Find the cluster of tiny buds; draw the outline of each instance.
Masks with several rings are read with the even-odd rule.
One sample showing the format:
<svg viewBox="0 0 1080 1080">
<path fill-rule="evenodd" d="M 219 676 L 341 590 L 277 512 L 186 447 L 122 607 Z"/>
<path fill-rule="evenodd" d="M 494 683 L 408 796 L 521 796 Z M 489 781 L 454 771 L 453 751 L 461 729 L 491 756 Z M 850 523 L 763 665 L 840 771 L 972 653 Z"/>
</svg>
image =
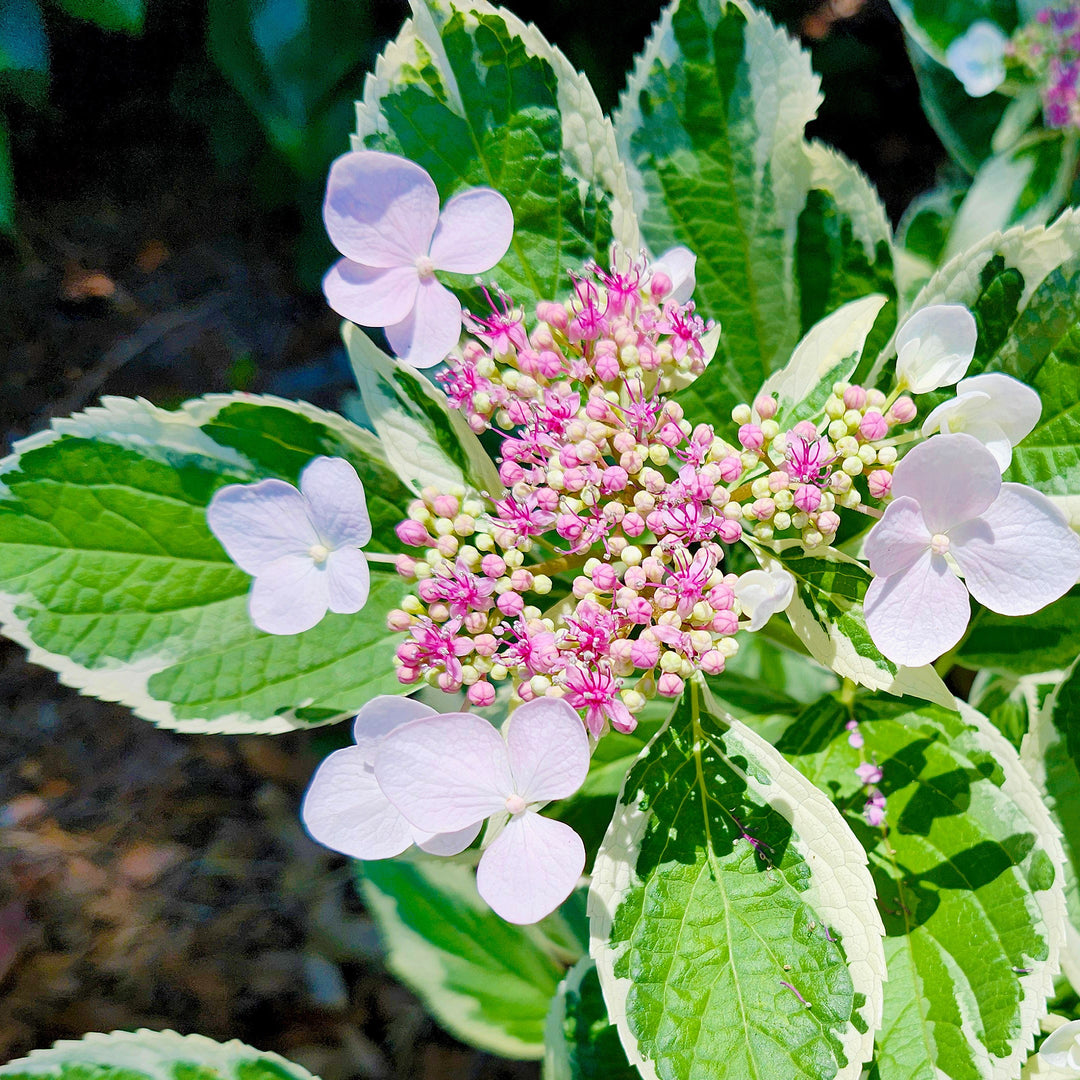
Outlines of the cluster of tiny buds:
<svg viewBox="0 0 1080 1080">
<path fill-rule="evenodd" d="M 743 505 L 743 517 L 757 539 L 767 542 L 784 533 L 798 533 L 806 549 L 830 543 L 841 523 L 835 508 L 860 509 L 866 497 L 881 501 L 889 496 L 897 453 L 894 429 L 911 422 L 917 413 L 913 400 L 903 395 L 890 403 L 883 392 L 841 382 L 836 384 L 823 409 L 827 426 L 820 435 L 817 424 L 805 419 L 784 431 L 777 422 L 778 402 L 771 396 L 761 395 L 752 404 L 738 404 L 732 413 L 742 451 L 738 459 L 725 463 L 725 478 L 735 479 L 744 472 L 757 472 L 748 487 L 752 500 Z"/>
<path fill-rule="evenodd" d="M 884 778 L 883 770 L 874 759 L 862 761 L 855 769 L 856 776 L 865 789 L 867 797 L 863 809 L 864 818 L 871 827 L 880 827 L 884 824 L 886 815 L 886 798 L 878 786 Z M 865 742 L 857 721 L 853 719 L 846 724 L 849 744 L 854 748 L 860 750 L 864 749 Z"/>
</svg>

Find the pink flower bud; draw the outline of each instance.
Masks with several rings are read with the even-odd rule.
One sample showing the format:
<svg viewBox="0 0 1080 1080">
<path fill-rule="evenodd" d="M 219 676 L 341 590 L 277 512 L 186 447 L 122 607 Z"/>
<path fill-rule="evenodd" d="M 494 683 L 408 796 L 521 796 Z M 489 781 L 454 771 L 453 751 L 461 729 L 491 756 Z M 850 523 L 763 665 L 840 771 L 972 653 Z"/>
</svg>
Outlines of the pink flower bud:
<svg viewBox="0 0 1080 1080">
<path fill-rule="evenodd" d="M 437 516 L 447 518 L 453 518 L 459 513 L 460 507 L 460 501 L 455 497 L 448 494 L 440 494 L 433 501 L 433 505 L 432 509 Z"/>
<path fill-rule="evenodd" d="M 420 674 L 419 669 L 402 665 L 397 668 L 396 674 L 399 682 L 406 685 L 412 684 L 418 681 Z"/>
<path fill-rule="evenodd" d="M 449 609 L 447 605 L 443 603 L 434 603 L 429 606 L 428 615 L 433 621 L 441 623 L 447 621 L 450 616 Z"/>
<path fill-rule="evenodd" d="M 664 512 L 659 510 L 653 510 L 647 516 L 645 520 L 648 527 L 651 531 L 658 535 L 666 532 L 666 517 Z"/>
<path fill-rule="evenodd" d="M 778 410 L 778 403 L 771 395 L 761 394 L 753 401 L 753 409 L 762 420 L 772 419 L 776 414 Z"/>
<path fill-rule="evenodd" d="M 713 631 L 724 636 L 731 636 L 735 634 L 738 628 L 738 619 L 734 612 L 727 610 L 719 611 L 715 614 L 710 626 Z"/>
<path fill-rule="evenodd" d="M 876 763 L 868 762 L 862 762 L 855 770 L 857 776 L 862 784 L 867 785 L 871 785 L 878 784 L 883 778 L 883 770 Z"/>
<path fill-rule="evenodd" d="M 444 558 L 451 558 L 455 556 L 458 550 L 459 544 L 458 539 L 452 535 L 447 535 L 438 537 L 435 547 Z"/>
<path fill-rule="evenodd" d="M 761 428 L 757 425 L 753 424 L 743 424 L 738 431 L 738 437 L 741 445 L 746 449 L 752 451 L 758 451 L 764 446 L 764 435 Z"/>
<path fill-rule="evenodd" d="M 763 521 L 770 519 L 776 513 L 776 505 L 773 499 L 769 498 L 762 498 L 755 500 L 752 506 L 752 512 L 754 516 Z"/>
<path fill-rule="evenodd" d="M 450 693 L 456 692 L 461 686 L 461 680 L 457 677 L 449 672 L 444 671 L 437 676 L 437 685 L 443 692 Z"/>
<path fill-rule="evenodd" d="M 652 437 L 657 441 L 671 449 L 679 445 L 682 441 L 684 437 L 682 430 L 674 420 L 663 425 L 660 430 Z"/>
<path fill-rule="evenodd" d="M 684 682 L 682 678 L 676 674 L 671 672 L 664 672 L 657 681 L 657 693 L 664 697 L 675 698 L 682 694 L 684 687 Z"/>
<path fill-rule="evenodd" d="M 559 452 L 559 460 L 564 469 L 569 469 L 580 465 L 580 459 L 574 447 L 568 445 L 562 447 Z"/>
<path fill-rule="evenodd" d="M 796 490 L 793 500 L 794 506 L 800 511 L 808 514 L 816 512 L 821 503 L 822 496 L 820 489 L 811 485 L 800 485 Z"/>
<path fill-rule="evenodd" d="M 612 445 L 615 451 L 621 454 L 626 453 L 633 450 L 637 444 L 635 438 L 629 431 L 621 430 L 614 435 L 612 439 Z"/>
<path fill-rule="evenodd" d="M 817 429 L 813 422 L 808 420 L 804 420 L 795 425 L 791 434 L 807 440 L 817 440 Z"/>
<path fill-rule="evenodd" d="M 862 410 L 866 404 L 867 396 L 865 389 L 860 386 L 854 385 L 848 387 L 843 396 L 843 401 L 846 408 L 850 410 Z"/>
<path fill-rule="evenodd" d="M 492 634 L 480 634 L 474 638 L 473 643 L 474 650 L 478 655 L 488 657 L 494 655 L 498 647 L 498 640 Z"/>
<path fill-rule="evenodd" d="M 614 568 L 610 564 L 602 563 L 592 571 L 592 582 L 595 589 L 605 592 L 613 591 L 617 578 Z"/>
<path fill-rule="evenodd" d="M 569 324 L 569 316 L 566 308 L 561 304 L 553 302 L 539 302 L 536 309 L 537 319 L 561 331 L 565 331 Z"/>
<path fill-rule="evenodd" d="M 717 534 L 724 543 L 735 543 L 742 537 L 742 528 L 739 522 L 725 517 L 720 523 L 718 527 Z"/>
<path fill-rule="evenodd" d="M 720 651 L 715 649 L 708 651 L 701 656 L 699 660 L 700 669 L 706 674 L 715 676 L 723 672 L 725 667 L 725 657 Z"/>
<path fill-rule="evenodd" d="M 504 561 L 500 556 L 493 554 L 486 554 L 481 561 L 481 570 L 488 578 L 499 578 L 506 572 L 506 565 Z"/>
<path fill-rule="evenodd" d="M 841 522 L 839 515 L 832 511 L 828 511 L 820 514 L 817 518 L 816 523 L 818 530 L 825 535 L 831 535 L 836 533 L 840 526 Z"/>
<path fill-rule="evenodd" d="M 629 567 L 624 574 L 624 581 L 627 588 L 638 591 L 644 588 L 648 582 L 648 578 L 645 569 L 641 566 Z"/>
<path fill-rule="evenodd" d="M 528 569 L 520 568 L 513 571 L 510 578 L 511 586 L 514 591 L 521 593 L 525 592 L 532 588 L 534 578 L 532 573 Z"/>
<path fill-rule="evenodd" d="M 891 488 L 892 478 L 892 474 L 886 470 L 879 469 L 871 472 L 867 477 L 867 481 L 869 493 L 873 498 L 878 499 L 884 498 L 888 495 Z"/>
<path fill-rule="evenodd" d="M 645 530 L 645 522 L 641 515 L 634 513 L 628 513 L 623 518 L 621 524 L 622 530 L 626 536 L 633 538 L 640 536 Z"/>
<path fill-rule="evenodd" d="M 655 666 L 659 658 L 659 647 L 656 642 L 643 638 L 639 638 L 632 642 L 630 656 L 631 660 L 635 667 L 642 669 L 649 669 Z"/>
<path fill-rule="evenodd" d="M 601 482 L 601 489 L 604 494 L 611 494 L 624 490 L 629 481 L 627 471 L 619 466 L 609 466 L 604 472 Z"/>
<path fill-rule="evenodd" d="M 860 423 L 859 430 L 864 439 L 871 442 L 884 438 L 888 431 L 888 424 L 880 412 L 870 411 L 865 415 Z"/>
<path fill-rule="evenodd" d="M 470 611 L 464 618 L 464 628 L 470 634 L 475 634 L 479 633 L 485 629 L 487 625 L 487 616 L 484 612 L 476 611 Z"/>
<path fill-rule="evenodd" d="M 418 583 L 417 590 L 418 594 L 423 601 L 428 604 L 438 601 L 440 594 L 440 589 L 439 584 L 435 578 L 427 578 L 422 580 Z"/>
<path fill-rule="evenodd" d="M 660 300 L 667 296 L 672 290 L 673 284 L 671 278 L 664 271 L 657 271 L 652 274 L 650 285 L 650 293 L 654 300 Z"/>
<path fill-rule="evenodd" d="M 401 554 L 396 557 L 395 564 L 395 568 L 398 574 L 407 579 L 411 579 L 414 575 L 418 561 L 410 556 Z"/>
<path fill-rule="evenodd" d="M 902 396 L 894 402 L 889 411 L 889 416 L 894 423 L 902 424 L 910 422 L 916 416 L 917 410 L 915 405 L 911 398 L 906 396 Z"/>
<path fill-rule="evenodd" d="M 511 617 L 515 617 L 521 614 L 524 607 L 524 599 L 517 593 L 508 591 L 500 595 L 497 602 L 497 606 L 502 613 Z"/>
<path fill-rule="evenodd" d="M 494 703 L 496 695 L 494 688 L 487 681 L 481 681 L 470 686 L 467 697 L 472 705 L 479 707 L 487 707 Z"/>
<path fill-rule="evenodd" d="M 557 509 L 559 502 L 559 492 L 547 487 L 537 490 L 536 495 L 537 506 L 542 510 L 549 512 L 553 512 Z"/>
<path fill-rule="evenodd" d="M 719 469 L 720 477 L 724 482 L 729 483 L 737 481 L 740 477 L 743 470 L 742 462 L 740 458 L 732 455 L 724 458 L 719 464 Z"/>
<path fill-rule="evenodd" d="M 520 482 L 524 479 L 525 475 L 524 469 L 515 462 L 509 461 L 504 461 L 501 465 L 499 471 L 500 479 L 505 486 L 511 487 Z"/>
<path fill-rule="evenodd" d="M 572 583 L 572 593 L 579 600 L 590 594 L 593 590 L 592 584 L 589 578 L 582 576 L 577 576 Z"/>
<path fill-rule="evenodd" d="M 621 374 L 619 362 L 617 355 L 609 354 L 604 354 L 596 357 L 593 365 L 597 378 L 604 382 L 611 382 L 618 378 Z"/>
<path fill-rule="evenodd" d="M 411 615 L 400 609 L 394 609 L 387 615 L 387 625 L 389 629 L 396 632 L 400 632 L 408 630 L 412 622 Z"/>
<path fill-rule="evenodd" d="M 396 651 L 397 658 L 406 666 L 414 666 L 418 665 L 421 659 L 421 651 L 418 644 L 412 641 L 406 641 L 400 645 Z"/>
<path fill-rule="evenodd" d="M 406 545 L 416 547 L 426 546 L 435 542 L 427 530 L 420 522 L 411 519 L 407 519 L 400 522 L 395 528 L 395 532 L 399 540 Z"/>
<path fill-rule="evenodd" d="M 770 474 L 768 478 L 769 489 L 774 492 L 778 492 L 787 488 L 790 482 L 790 477 L 785 471 L 779 470 Z"/>
<path fill-rule="evenodd" d="M 578 540 L 582 536 L 584 529 L 584 524 L 576 515 L 568 514 L 563 514 L 558 516 L 556 523 L 556 530 L 561 537 L 572 542 Z"/>
<path fill-rule="evenodd" d="M 632 624 L 645 625 L 652 621 L 652 605 L 644 597 L 636 597 L 624 606 L 627 618 Z"/>
<path fill-rule="evenodd" d="M 644 465 L 645 461 L 644 455 L 635 450 L 626 452 L 620 455 L 619 464 L 630 475 L 635 475 L 641 471 Z"/>
<path fill-rule="evenodd" d="M 722 583 L 709 590 L 706 598 L 711 606 L 716 610 L 730 609 L 734 605 L 735 594 L 733 589 L 727 583 Z"/>
</svg>

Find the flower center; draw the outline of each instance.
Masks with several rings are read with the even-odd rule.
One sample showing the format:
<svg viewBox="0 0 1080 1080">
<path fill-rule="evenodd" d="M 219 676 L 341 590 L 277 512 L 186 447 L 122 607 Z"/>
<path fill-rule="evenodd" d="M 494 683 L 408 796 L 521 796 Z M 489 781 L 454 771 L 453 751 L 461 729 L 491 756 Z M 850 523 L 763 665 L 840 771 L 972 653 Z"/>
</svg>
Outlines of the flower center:
<svg viewBox="0 0 1080 1080">
<path fill-rule="evenodd" d="M 418 256 L 415 262 L 415 267 L 421 281 L 428 281 L 433 279 L 435 268 L 431 259 L 426 255 Z"/>
<path fill-rule="evenodd" d="M 320 543 L 316 543 L 309 548 L 308 553 L 313 562 L 320 565 L 326 561 L 330 552 L 326 546 Z"/>
<path fill-rule="evenodd" d="M 527 803 L 521 796 L 515 793 L 507 797 L 505 801 L 505 806 L 508 812 L 513 815 L 517 815 L 521 813 L 526 809 Z"/>
<path fill-rule="evenodd" d="M 941 533 L 936 533 L 931 538 L 930 546 L 933 553 L 939 555 L 943 555 L 949 551 L 950 543 L 948 536 Z"/>
</svg>

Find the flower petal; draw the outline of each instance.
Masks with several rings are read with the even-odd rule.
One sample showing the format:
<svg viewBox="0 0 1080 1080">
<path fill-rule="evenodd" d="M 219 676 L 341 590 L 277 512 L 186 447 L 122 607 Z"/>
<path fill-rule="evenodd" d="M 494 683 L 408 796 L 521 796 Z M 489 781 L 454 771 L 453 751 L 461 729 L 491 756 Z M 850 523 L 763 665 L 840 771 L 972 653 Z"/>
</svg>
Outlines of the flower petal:
<svg viewBox="0 0 1080 1080">
<path fill-rule="evenodd" d="M 372 151 L 354 151 L 337 158 L 331 166 L 322 216 L 334 247 L 349 259 L 369 267 L 413 267 L 417 258 L 426 255 L 438 221 L 439 199 L 435 185 L 424 169 L 403 157 Z"/>
<path fill-rule="evenodd" d="M 424 718 L 402 725 L 385 736 L 376 753 L 375 772 L 383 791 L 416 827 L 431 832 L 449 832 L 463 829 L 505 808 L 505 801 L 514 791 L 505 741 L 493 726 L 475 714 L 453 713 Z"/>
<path fill-rule="evenodd" d="M 913 498 L 903 497 L 893 501 L 886 509 L 883 516 L 871 529 L 864 546 L 864 553 L 874 574 L 879 577 L 897 574 L 906 570 L 930 547 L 931 535 L 925 524 L 920 506 Z"/>
<path fill-rule="evenodd" d="M 306 466 L 300 476 L 300 490 L 308 501 L 310 517 L 322 540 L 332 546 L 361 547 L 371 539 L 372 530 L 364 488 L 353 466 L 343 458 L 317 457 Z"/>
<path fill-rule="evenodd" d="M 664 252 L 652 266 L 652 273 L 665 272 L 672 282 L 672 291 L 667 298 L 685 304 L 692 296 L 696 282 L 695 278 L 696 256 L 690 249 L 684 246 L 676 246 Z"/>
<path fill-rule="evenodd" d="M 750 617 L 749 630 L 754 631 L 761 629 L 774 614 L 786 610 L 794 595 L 795 579 L 788 571 L 779 568 L 771 570 L 751 570 L 740 576 L 733 587 L 743 612 Z"/>
<path fill-rule="evenodd" d="M 481 857 L 477 872 L 477 885 L 480 895 L 497 914 L 508 922 L 520 924 L 534 923 L 554 911 L 572 892 L 584 868 L 585 854 L 583 843 L 577 833 L 566 824 L 527 811 L 514 817 Z"/>
<path fill-rule="evenodd" d="M 978 393 L 987 395 L 988 402 L 980 403 L 976 411 L 978 415 L 990 418 L 1003 430 L 1013 446 L 1017 445 L 1032 431 L 1039 420 L 1042 410 L 1041 398 L 1035 390 L 1018 380 L 1002 373 L 992 372 L 965 379 L 956 385 L 958 394 Z"/>
<path fill-rule="evenodd" d="M 949 567 L 944 557 L 927 550 L 908 570 L 888 577 L 876 577 L 869 586 L 864 601 L 866 624 L 875 645 L 889 659 L 896 663 L 916 667 L 931 662 L 948 651 L 961 639 L 970 617 L 970 605 L 966 589 Z"/>
<path fill-rule="evenodd" d="M 973 357 L 977 338 L 977 328 L 971 312 L 962 305 L 931 305 L 918 311 L 907 320 L 897 333 L 896 344 L 897 350 L 896 375 L 915 394 L 928 392 L 939 387 L 955 383 L 964 376 Z"/>
<path fill-rule="evenodd" d="M 398 357 L 416 368 L 428 368 L 442 362 L 458 343 L 461 332 L 461 305 L 455 295 L 435 279 L 420 284 L 414 309 L 403 321 L 386 327 L 385 332 L 390 345 Z"/>
<path fill-rule="evenodd" d="M 257 574 L 277 560 L 287 555 L 305 555 L 311 546 L 320 540 L 309 519 L 306 504 L 301 494 L 296 488 L 282 480 L 268 479 L 252 485 L 228 485 L 215 493 L 207 509 L 207 524 L 232 559 L 245 573 Z"/>
<path fill-rule="evenodd" d="M 1075 1071 L 1075 1053 L 1080 1045 L 1080 1020 L 1073 1020 L 1061 1025 L 1047 1037 L 1040 1047 L 1037 1056 L 1045 1060 L 1048 1065 L 1057 1068 Z"/>
<path fill-rule="evenodd" d="M 498 192 L 488 188 L 476 188 L 456 194 L 443 207 L 430 247 L 430 258 L 437 269 L 454 273 L 473 274 L 485 272 L 495 266 L 506 252 L 512 239 L 514 228 L 513 212 L 507 200 Z"/>
<path fill-rule="evenodd" d="M 330 552 L 324 567 L 328 588 L 327 598 L 329 611 L 342 614 L 354 614 L 363 608 L 368 598 L 370 587 L 370 577 L 367 559 L 359 549 L 346 547 Z"/>
<path fill-rule="evenodd" d="M 583 784 L 589 768 L 590 754 L 588 737 L 580 716 L 564 701 L 553 698 L 539 698 L 518 707 L 508 721 L 504 731 L 515 790 L 528 803 L 545 802 L 570 796 Z"/>
<path fill-rule="evenodd" d="M 1006 78 L 1006 67 L 1005 60 L 1009 39 L 996 23 L 981 18 L 970 25 L 964 33 L 952 40 L 946 49 L 945 58 L 947 66 L 962 84 L 967 94 L 972 97 L 984 97 L 998 88 Z"/>
<path fill-rule="evenodd" d="M 315 626 L 326 613 L 328 605 L 328 579 L 323 569 L 317 566 L 307 554 L 285 556 L 264 567 L 254 579 L 248 601 L 249 613 L 256 626 L 267 633 L 285 635 L 301 633 Z"/>
<path fill-rule="evenodd" d="M 432 834 L 413 828 L 414 842 L 424 851 L 430 854 L 441 856 L 449 856 L 457 854 L 469 847 L 479 834 L 482 824 L 479 820 L 473 825 L 459 831 Z"/>
<path fill-rule="evenodd" d="M 353 727 L 353 737 L 368 763 L 373 765 L 376 747 L 387 733 L 408 722 L 424 717 L 438 715 L 436 710 L 414 699 L 389 695 L 380 695 L 365 704 L 356 715 Z"/>
<path fill-rule="evenodd" d="M 935 436 L 915 446 L 895 467 L 891 491 L 894 498 L 911 497 L 919 503 L 927 528 L 933 533 L 944 533 L 961 522 L 977 517 L 994 501 L 1001 487 L 1000 470 L 994 456 L 975 438 L 965 433 Z"/>
<path fill-rule="evenodd" d="M 950 533 L 951 551 L 964 574 L 967 587 L 976 600 L 992 610 L 1005 615 L 1026 615 L 1034 612 L 1064 595 L 1080 579 L 1080 538 L 1071 530 L 1062 514 L 1047 497 L 1023 484 L 1005 483 L 994 503 L 978 518 L 960 525 Z"/>
<path fill-rule="evenodd" d="M 369 268 L 347 259 L 343 259 L 334 264 L 323 279 L 323 291 L 329 305 L 336 313 L 353 322 L 366 326 L 385 326 L 398 322 L 407 317 L 413 308 L 420 282 L 416 269 L 412 265 L 385 269 Z"/>
<path fill-rule="evenodd" d="M 302 822 L 312 838 L 330 848 L 355 858 L 374 859 L 388 858 L 401 853 L 413 844 L 413 828 L 383 795 L 360 747 L 348 747 L 332 753 L 318 768 L 307 791 L 301 809 Z"/>
</svg>

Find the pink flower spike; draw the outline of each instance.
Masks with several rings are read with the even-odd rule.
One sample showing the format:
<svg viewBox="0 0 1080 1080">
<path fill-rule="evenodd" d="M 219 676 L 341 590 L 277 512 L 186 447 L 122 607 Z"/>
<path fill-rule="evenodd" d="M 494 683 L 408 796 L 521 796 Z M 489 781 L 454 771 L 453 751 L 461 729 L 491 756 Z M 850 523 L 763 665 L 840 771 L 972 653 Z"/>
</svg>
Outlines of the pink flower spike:
<svg viewBox="0 0 1080 1080">
<path fill-rule="evenodd" d="M 570 894 L 584 867 L 585 853 L 581 840 L 569 826 L 539 816 L 536 805 L 573 794 L 584 781 L 589 765 L 589 744 L 580 719 L 566 703 L 557 699 L 539 698 L 520 706 L 504 727 L 505 740 L 490 724 L 471 714 L 448 714 L 420 719 L 395 730 L 381 743 L 375 766 L 378 782 L 387 795 L 415 824 L 446 827 L 448 823 L 497 815 L 505 824 L 484 852 L 476 872 L 480 896 L 505 920 L 518 923 L 533 923 L 553 911 Z"/>
<path fill-rule="evenodd" d="M 997 461 L 989 450 L 971 435 L 939 435 L 915 447 L 896 468 L 892 490 L 895 498 L 866 540 L 865 552 L 875 576 L 866 593 L 864 605 L 867 626 L 877 647 L 893 662 L 917 666 L 931 661 L 953 647 L 962 637 L 970 615 L 967 591 L 992 611 L 1008 615 L 1030 614 L 1065 594 L 1080 578 L 1080 540 L 1051 501 L 1035 490 L 1016 484 L 1001 484 Z M 945 554 L 949 555 L 964 576 L 963 584 L 957 577 Z"/>
<path fill-rule="evenodd" d="M 469 274 L 482 273 L 495 265 L 508 248 L 513 232 L 513 212 L 504 198 L 492 189 L 480 188 L 458 193 L 446 203 L 440 215 L 438 192 L 429 175 L 417 164 L 395 155 L 371 151 L 353 151 L 337 159 L 330 169 L 323 216 L 331 240 L 344 256 L 326 275 L 323 285 L 329 305 L 342 316 L 362 325 L 384 327 L 395 354 L 417 367 L 429 367 L 442 361 L 459 340 L 462 310 L 456 297 L 435 279 L 435 270 Z"/>
<path fill-rule="evenodd" d="M 272 634 L 297 634 L 312 628 L 330 611 L 352 615 L 365 605 L 369 590 L 369 574 L 366 559 L 359 549 L 372 538 L 363 485 L 352 466 L 342 458 L 315 457 L 300 475 L 300 490 L 276 478 L 249 485 L 230 485 L 216 492 L 207 510 L 207 523 L 232 560 L 254 578 L 249 596 L 249 613 L 257 628 Z"/>
<path fill-rule="evenodd" d="M 380 696 L 365 705 L 357 716 L 354 726 L 356 745 L 334 752 L 317 769 L 302 803 L 301 817 L 307 831 L 318 843 L 354 858 L 381 859 L 399 854 L 414 843 L 422 843 L 426 850 L 439 849 L 437 853 L 454 854 L 465 849 L 478 834 L 479 824 L 458 833 L 434 835 L 414 828 L 386 798 L 376 782 L 372 765 L 380 743 L 386 734 L 405 723 L 435 714 L 429 707 L 407 698 Z"/>
</svg>

